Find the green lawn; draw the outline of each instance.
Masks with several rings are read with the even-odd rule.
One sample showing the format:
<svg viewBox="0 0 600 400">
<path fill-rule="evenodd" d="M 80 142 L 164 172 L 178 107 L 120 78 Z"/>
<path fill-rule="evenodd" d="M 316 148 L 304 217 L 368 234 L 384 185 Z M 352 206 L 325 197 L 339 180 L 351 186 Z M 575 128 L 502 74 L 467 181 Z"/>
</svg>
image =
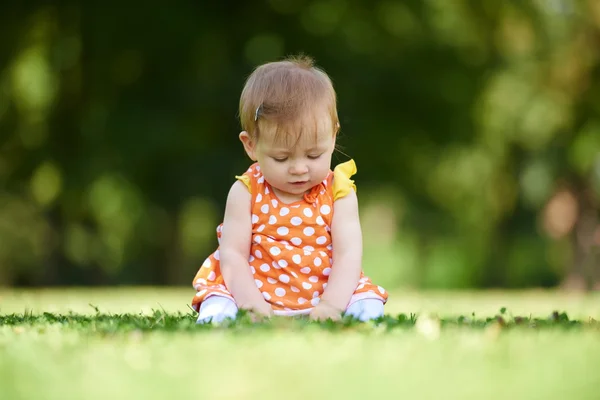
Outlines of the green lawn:
<svg viewBox="0 0 600 400">
<path fill-rule="evenodd" d="M 386 312 L 388 316 L 378 324 L 311 324 L 301 320 L 276 320 L 268 324 L 252 325 L 243 320 L 227 328 L 197 327 L 187 305 L 193 292 L 188 289 L 125 289 L 82 290 L 0 291 L 0 399 L 289 399 L 385 398 L 414 399 L 600 399 L 600 313 L 600 295 L 567 295 L 554 292 L 522 292 L 392 293 Z M 507 308 L 501 320 L 496 318 L 503 306 Z"/>
</svg>

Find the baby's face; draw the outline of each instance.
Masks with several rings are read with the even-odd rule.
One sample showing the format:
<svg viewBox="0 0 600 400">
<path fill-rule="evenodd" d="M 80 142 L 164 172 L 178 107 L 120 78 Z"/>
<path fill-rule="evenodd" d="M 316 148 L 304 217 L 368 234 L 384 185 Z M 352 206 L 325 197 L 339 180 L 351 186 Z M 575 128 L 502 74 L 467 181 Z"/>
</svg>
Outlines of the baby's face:
<svg viewBox="0 0 600 400">
<path fill-rule="evenodd" d="M 306 192 L 326 178 L 330 170 L 332 154 L 335 146 L 334 128 L 329 114 L 317 119 L 315 127 L 317 132 L 307 130 L 298 138 L 287 138 L 276 140 L 274 128 L 261 131 L 261 136 L 255 146 L 255 155 L 266 181 L 282 195 L 291 200 L 300 199 Z"/>
</svg>

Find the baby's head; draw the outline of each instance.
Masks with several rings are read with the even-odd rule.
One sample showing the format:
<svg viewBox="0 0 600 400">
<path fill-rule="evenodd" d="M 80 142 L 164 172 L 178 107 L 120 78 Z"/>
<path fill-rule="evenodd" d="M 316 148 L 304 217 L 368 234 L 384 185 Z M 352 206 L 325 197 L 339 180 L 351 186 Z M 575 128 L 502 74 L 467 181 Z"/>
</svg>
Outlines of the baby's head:
<svg viewBox="0 0 600 400">
<path fill-rule="evenodd" d="M 287 194 L 300 195 L 322 181 L 328 174 L 339 125 L 336 102 L 336 94 L 330 79 L 323 71 L 315 67 L 311 58 L 303 56 L 290 58 L 283 61 L 267 63 L 256 68 L 247 80 L 240 99 L 240 118 L 243 131 L 239 135 L 249 158 L 258 162 L 265 179 L 276 189 Z"/>
</svg>

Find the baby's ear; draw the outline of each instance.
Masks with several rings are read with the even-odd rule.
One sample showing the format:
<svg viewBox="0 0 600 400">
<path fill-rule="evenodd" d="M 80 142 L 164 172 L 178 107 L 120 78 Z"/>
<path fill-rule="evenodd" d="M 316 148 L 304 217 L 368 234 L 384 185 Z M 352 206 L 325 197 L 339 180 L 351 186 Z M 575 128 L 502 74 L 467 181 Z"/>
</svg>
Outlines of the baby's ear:
<svg viewBox="0 0 600 400">
<path fill-rule="evenodd" d="M 247 131 L 243 131 L 239 134 L 239 138 L 242 143 L 244 147 L 244 149 L 247 154 L 252 161 L 257 161 L 255 151 L 256 153 L 256 142 L 250 136 Z"/>
</svg>

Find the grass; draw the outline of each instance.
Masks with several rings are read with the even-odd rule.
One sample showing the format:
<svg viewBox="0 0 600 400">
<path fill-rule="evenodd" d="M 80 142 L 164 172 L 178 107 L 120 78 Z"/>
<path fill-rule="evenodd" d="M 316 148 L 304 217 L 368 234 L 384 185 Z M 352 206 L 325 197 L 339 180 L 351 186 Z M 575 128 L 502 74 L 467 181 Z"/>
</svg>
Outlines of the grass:
<svg viewBox="0 0 600 400">
<path fill-rule="evenodd" d="M 0 292 L 0 399 L 163 399 L 168 398 L 229 399 L 398 398 L 421 399 L 597 399 L 600 378 L 600 295 L 573 295 L 541 291 L 517 292 L 470 292 L 396 293 L 391 296 L 383 319 L 374 323 L 361 324 L 350 321 L 317 324 L 301 319 L 276 319 L 266 324 L 251 324 L 245 316 L 225 327 L 197 326 L 188 305 L 190 289 L 122 288 L 118 289 L 12 290 Z"/>
</svg>

